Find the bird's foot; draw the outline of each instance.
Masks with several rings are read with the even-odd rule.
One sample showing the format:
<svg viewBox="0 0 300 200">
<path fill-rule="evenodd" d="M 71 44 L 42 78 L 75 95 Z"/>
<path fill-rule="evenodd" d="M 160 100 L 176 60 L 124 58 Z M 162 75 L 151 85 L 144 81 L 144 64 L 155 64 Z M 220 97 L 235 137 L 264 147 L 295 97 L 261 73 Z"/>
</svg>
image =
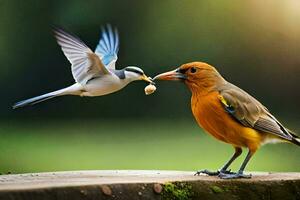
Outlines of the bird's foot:
<svg viewBox="0 0 300 200">
<path fill-rule="evenodd" d="M 252 177 L 252 175 L 251 174 L 247 175 L 249 174 L 243 174 L 243 172 L 233 173 L 232 171 L 230 174 L 226 173 L 228 174 L 224 173 L 219 173 L 218 176 L 219 178 L 224 179 L 235 179 L 242 178 L 246 178 L 248 179 Z"/>
<path fill-rule="evenodd" d="M 195 173 L 194 176 L 202 174 L 205 174 L 211 176 L 215 176 L 219 175 L 220 172 L 218 171 L 210 171 L 206 169 L 204 170 L 200 170 Z"/>
<path fill-rule="evenodd" d="M 206 169 L 204 170 L 200 170 L 198 171 L 193 175 L 197 176 L 195 175 L 205 174 L 209 176 L 217 176 L 221 174 L 236 174 L 233 172 L 230 171 L 232 170 L 221 170 L 223 169 L 216 171 L 210 171 Z"/>
</svg>

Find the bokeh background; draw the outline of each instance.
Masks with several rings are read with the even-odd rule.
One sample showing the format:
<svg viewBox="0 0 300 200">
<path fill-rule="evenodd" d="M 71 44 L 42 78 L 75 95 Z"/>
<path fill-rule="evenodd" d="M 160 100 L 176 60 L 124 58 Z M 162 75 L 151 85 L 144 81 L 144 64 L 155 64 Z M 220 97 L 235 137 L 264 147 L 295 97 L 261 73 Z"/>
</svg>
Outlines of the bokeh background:
<svg viewBox="0 0 300 200">
<path fill-rule="evenodd" d="M 65 87 L 74 82 L 70 72 L 70 65 L 57 44 L 52 34 L 51 27 L 58 24 L 77 35 L 93 49 L 98 43 L 101 27 L 107 23 L 118 27 L 121 43 L 117 65 L 119 69 L 129 65 L 135 65 L 143 68 L 146 73 L 151 76 L 191 61 L 203 61 L 214 65 L 226 79 L 244 89 L 261 101 L 289 128 L 299 133 L 300 129 L 300 89 L 300 2 L 296 0 L 237 1 L 217 0 L 191 0 L 187 1 L 167 0 L 140 1 L 136 0 L 43 1 L 35 0 L 0 0 L 0 7 L 0 86 L 1 92 L 0 121 L 0 173 L 8 173 L 92 169 L 149 169 L 194 170 L 208 168 L 217 169 L 226 161 L 233 152 L 232 147 L 217 141 L 203 132 L 196 124 L 190 110 L 190 93 L 182 83 L 167 82 L 159 83 L 157 93 L 146 97 L 143 90 L 147 83 L 136 82 L 117 93 L 102 97 L 84 98 L 68 96 L 59 98 L 30 107 L 16 110 L 10 108 L 17 101 Z M 248 171 L 300 171 L 300 148 L 287 144 L 265 145 L 254 157 L 248 166 Z M 238 168 L 243 157 L 233 165 L 234 171 Z"/>
</svg>

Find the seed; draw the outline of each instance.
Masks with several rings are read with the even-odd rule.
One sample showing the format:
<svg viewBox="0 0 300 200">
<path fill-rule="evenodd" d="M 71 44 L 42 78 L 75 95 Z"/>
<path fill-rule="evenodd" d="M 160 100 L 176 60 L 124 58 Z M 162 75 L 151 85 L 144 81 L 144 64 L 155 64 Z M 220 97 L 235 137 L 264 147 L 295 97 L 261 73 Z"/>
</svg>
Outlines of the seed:
<svg viewBox="0 0 300 200">
<path fill-rule="evenodd" d="M 147 86 L 146 86 L 144 90 L 146 95 L 149 95 L 155 92 L 156 91 L 156 87 L 154 85 L 150 84 Z"/>
</svg>

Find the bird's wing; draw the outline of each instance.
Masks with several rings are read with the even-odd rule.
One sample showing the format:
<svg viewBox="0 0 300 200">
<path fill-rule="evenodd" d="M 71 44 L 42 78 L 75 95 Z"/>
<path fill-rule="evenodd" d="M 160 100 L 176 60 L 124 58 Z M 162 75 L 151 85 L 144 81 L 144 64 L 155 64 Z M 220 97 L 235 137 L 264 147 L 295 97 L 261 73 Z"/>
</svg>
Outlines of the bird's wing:
<svg viewBox="0 0 300 200">
<path fill-rule="evenodd" d="M 94 52 L 100 56 L 101 60 L 106 67 L 110 69 L 115 69 L 115 65 L 118 58 L 117 55 L 119 48 L 119 38 L 118 33 L 116 28 L 113 32 L 111 25 L 107 25 L 107 29 L 106 31 L 103 27 L 102 29 L 101 38 Z"/>
<path fill-rule="evenodd" d="M 75 81 L 84 85 L 91 79 L 95 77 L 99 77 L 102 75 L 110 73 L 105 67 L 98 56 L 85 44 L 80 39 L 61 29 L 55 28 L 54 30 L 54 34 L 56 38 L 58 43 L 61 47 L 63 52 L 72 65 L 71 67 L 73 78 L 74 76 Z"/>
<path fill-rule="evenodd" d="M 229 83 L 219 90 L 220 94 L 219 98 L 226 111 L 238 121 L 245 126 L 249 127 L 265 132 L 273 134 L 287 140 L 292 140 L 293 136 L 289 132 L 262 104 L 253 97 L 241 89 Z"/>
</svg>

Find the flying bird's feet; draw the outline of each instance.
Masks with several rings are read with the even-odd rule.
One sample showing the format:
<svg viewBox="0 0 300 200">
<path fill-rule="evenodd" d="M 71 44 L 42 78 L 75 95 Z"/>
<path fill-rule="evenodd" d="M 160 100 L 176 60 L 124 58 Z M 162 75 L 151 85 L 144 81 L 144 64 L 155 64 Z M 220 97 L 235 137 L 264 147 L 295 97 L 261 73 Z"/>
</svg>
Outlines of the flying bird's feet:
<svg viewBox="0 0 300 200">
<path fill-rule="evenodd" d="M 200 170 L 198 171 L 193 175 L 197 176 L 195 175 L 205 174 L 209 176 L 219 176 L 221 174 L 226 174 L 230 175 L 231 174 L 236 174 L 233 172 L 230 171 L 232 170 L 222 170 L 214 171 L 210 171 L 206 169 L 204 170 Z"/>
<path fill-rule="evenodd" d="M 239 173 L 230 173 L 232 174 L 220 173 L 219 172 L 218 177 L 222 179 L 235 179 L 242 178 L 246 178 L 248 179 L 252 177 L 252 176 L 251 174 L 247 175 L 248 174 L 244 174 L 241 172 L 237 172 Z"/>
</svg>

